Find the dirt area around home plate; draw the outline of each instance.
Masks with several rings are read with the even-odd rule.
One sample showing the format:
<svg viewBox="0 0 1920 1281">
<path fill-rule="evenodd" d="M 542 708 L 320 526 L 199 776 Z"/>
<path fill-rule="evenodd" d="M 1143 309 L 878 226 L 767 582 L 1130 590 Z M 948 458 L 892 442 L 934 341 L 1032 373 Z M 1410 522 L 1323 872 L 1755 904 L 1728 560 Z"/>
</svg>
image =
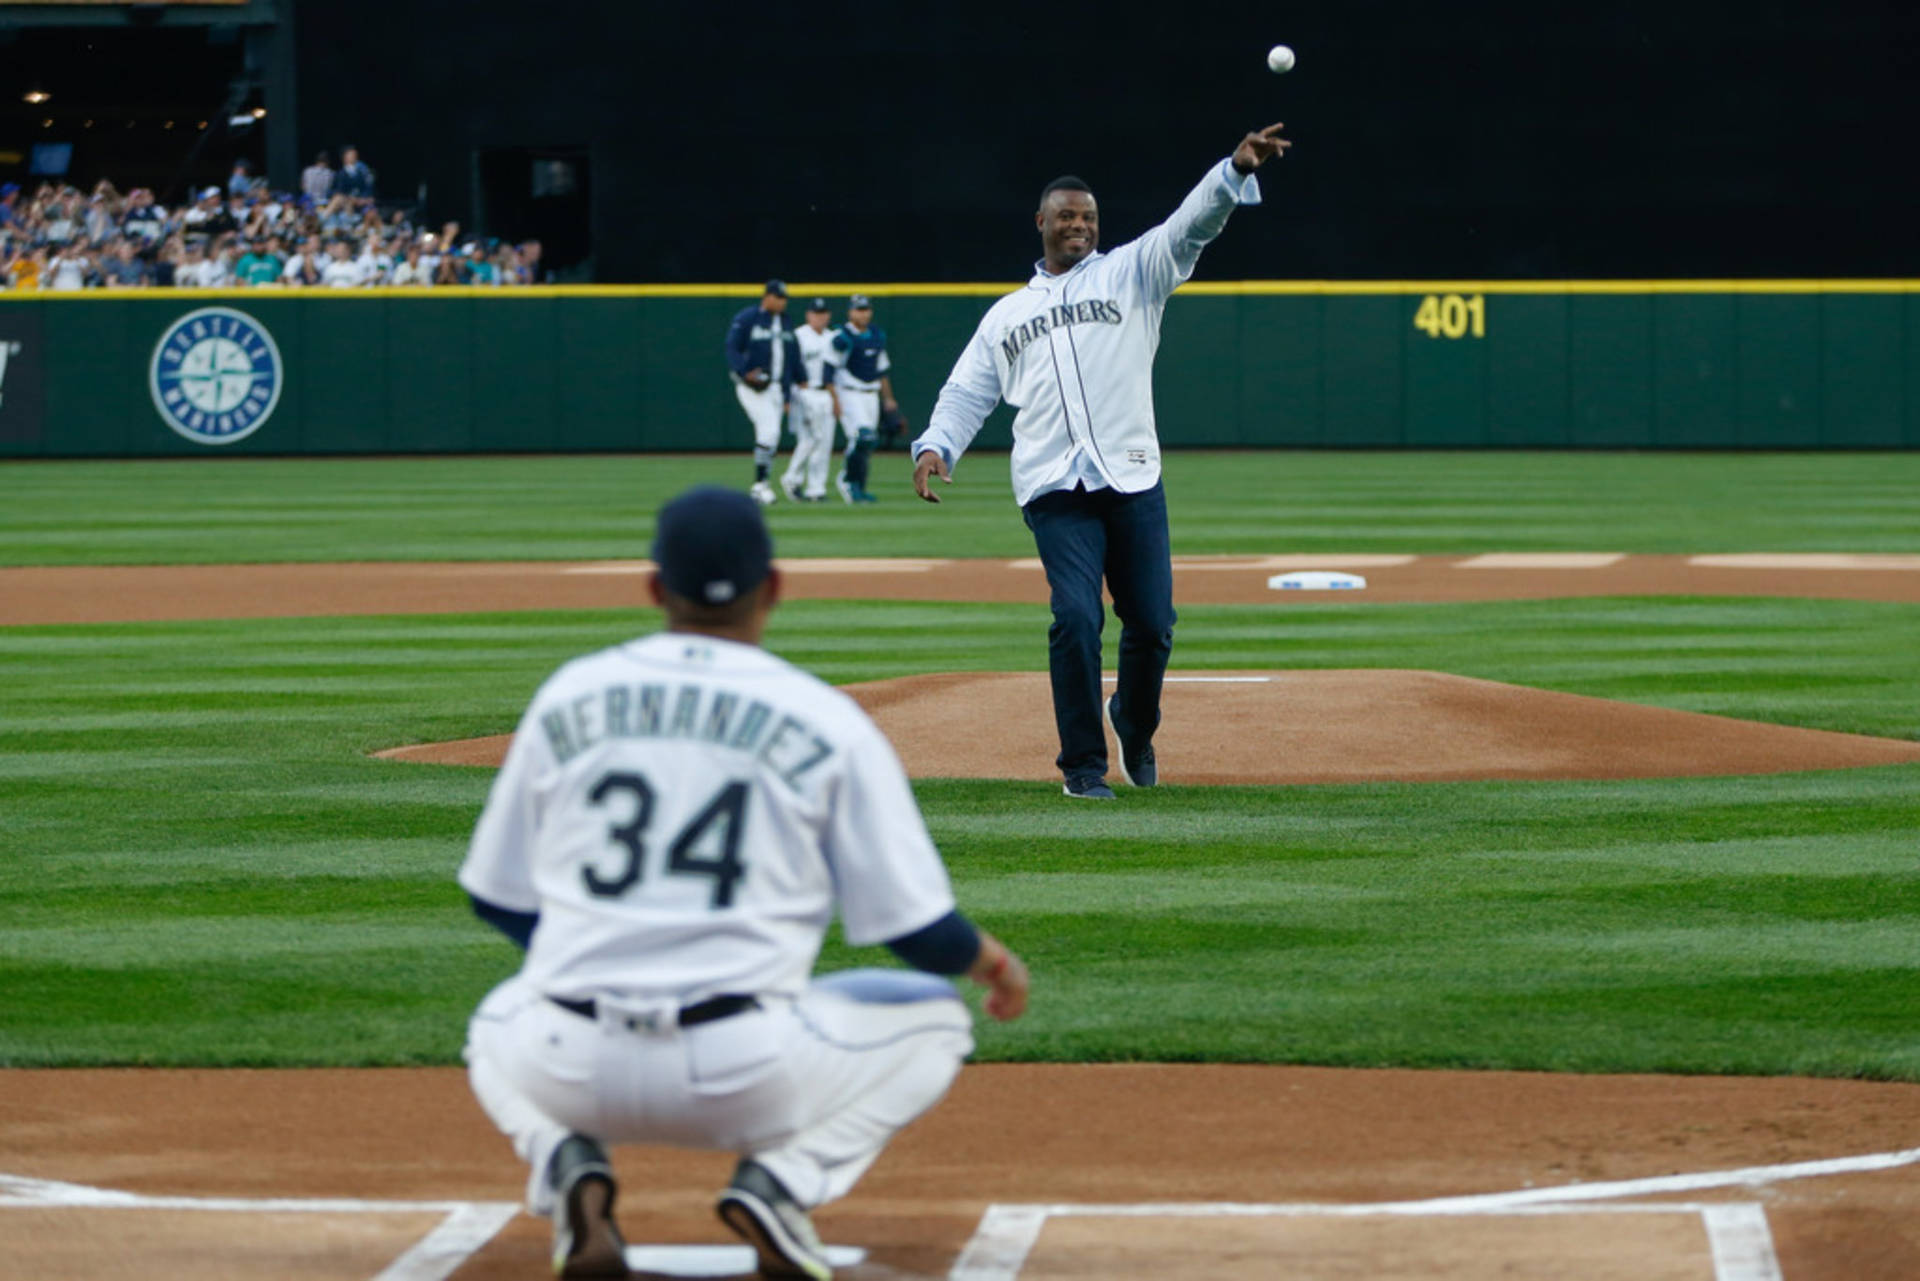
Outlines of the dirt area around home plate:
<svg viewBox="0 0 1920 1281">
<path fill-rule="evenodd" d="M 1843 1081 L 1387 1071 L 1209 1065 L 975 1065 L 936 1111 L 905 1131 L 851 1197 L 817 1216 L 826 1239 L 864 1252 L 837 1274 L 850 1281 L 1289 1277 L 1295 1281 L 1473 1281 L 1501 1275 L 1572 1281 L 1909 1281 L 1920 1276 L 1920 1086 Z M 453 1069 L 349 1071 L 16 1071 L 0 1073 L 0 1275 L 57 1279 L 503 1281 L 549 1276 L 547 1226 L 514 1211 L 524 1174 Z M 1256 757 L 1263 781 L 1634 776 L 1830 768 L 1920 759 L 1920 745 L 1643 708 L 1426 672 L 1174 672 L 1167 698 L 1169 728 L 1206 721 L 1212 736 L 1163 740 L 1169 782 L 1241 782 L 1239 761 Z M 268 566 L 0 570 L 0 624 L 639 606 L 644 564 Z M 1352 601 L 1464 600 L 1587 595 L 1799 595 L 1920 602 L 1920 557 L 1742 558 L 1186 558 L 1175 574 L 1181 602 L 1326 602 L 1336 594 L 1273 592 L 1265 579 L 1288 569 L 1346 569 L 1369 577 Z M 743 1275 L 747 1269 L 710 1210 L 731 1158 L 635 1147 L 617 1152 L 622 1224 L 646 1275 Z M 1050 777 L 1044 676 L 988 672 L 902 679 L 854 688 L 921 774 L 969 773 L 952 733 L 915 734 L 935 706 L 950 732 L 955 701 L 986 707 L 1000 760 L 1040 754 L 1021 776 Z M 793 596 L 1046 601 L 1040 572 L 1019 562 L 796 563 L 787 565 Z M 1278 718 L 1289 728 L 1284 747 L 1247 749 Z"/>
<path fill-rule="evenodd" d="M 826 1241 L 866 1251 L 843 1281 L 1242 1278 L 1252 1281 L 1482 1281 L 1493 1276 L 1585 1281 L 1904 1281 L 1920 1275 L 1920 1087 L 1843 1081 L 1348 1070 L 1216 1065 L 976 1065 L 965 1070 L 945 1102 L 902 1133 L 852 1195 L 816 1216 Z M 0 1251 L 4 1276 L 75 1280 L 529 1281 L 548 1276 L 546 1223 L 515 1212 L 524 1172 L 474 1103 L 459 1069 L 313 1071 L 18 1070 L 0 1075 Z M 627 1147 L 615 1151 L 624 1234 L 661 1263 L 645 1275 L 745 1274 L 710 1206 L 732 1163 L 725 1155 Z"/>
</svg>

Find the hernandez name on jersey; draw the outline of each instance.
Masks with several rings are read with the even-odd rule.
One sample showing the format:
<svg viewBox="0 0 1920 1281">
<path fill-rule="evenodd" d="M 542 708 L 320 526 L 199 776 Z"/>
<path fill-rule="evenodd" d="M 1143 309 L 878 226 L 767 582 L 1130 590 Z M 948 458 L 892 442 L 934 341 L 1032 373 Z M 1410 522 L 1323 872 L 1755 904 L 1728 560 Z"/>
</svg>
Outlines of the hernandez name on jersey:
<svg viewBox="0 0 1920 1281">
<path fill-rule="evenodd" d="M 540 912 L 522 974 L 541 992 L 563 997 L 674 995 L 688 1001 L 714 992 L 795 993 L 803 989 L 837 901 L 848 942 L 860 947 L 910 934 L 954 909 L 950 884 L 891 745 L 853 699 L 761 649 L 723 640 L 665 632 L 572 661 L 547 680 L 523 716 L 462 870 L 461 884 L 478 897 L 514 910 Z"/>
</svg>

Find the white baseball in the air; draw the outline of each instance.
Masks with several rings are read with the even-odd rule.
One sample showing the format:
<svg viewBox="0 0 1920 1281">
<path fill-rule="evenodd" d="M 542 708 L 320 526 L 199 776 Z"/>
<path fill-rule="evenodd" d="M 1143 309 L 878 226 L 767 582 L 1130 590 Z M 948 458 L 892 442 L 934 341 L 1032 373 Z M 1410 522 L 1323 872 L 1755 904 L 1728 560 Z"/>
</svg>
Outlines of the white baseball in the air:
<svg viewBox="0 0 1920 1281">
<path fill-rule="evenodd" d="M 1291 70 L 1295 64 L 1295 55 L 1290 47 L 1283 44 L 1272 46 L 1267 56 L 1267 65 L 1274 74 L 1282 74 Z"/>
</svg>

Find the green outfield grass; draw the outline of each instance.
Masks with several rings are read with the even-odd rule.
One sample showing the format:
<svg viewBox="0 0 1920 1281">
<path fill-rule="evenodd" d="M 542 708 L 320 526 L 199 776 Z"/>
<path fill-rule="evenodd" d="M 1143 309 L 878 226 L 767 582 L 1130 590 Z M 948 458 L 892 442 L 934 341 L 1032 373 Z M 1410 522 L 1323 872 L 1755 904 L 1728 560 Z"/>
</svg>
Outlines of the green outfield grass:
<svg viewBox="0 0 1920 1281">
<path fill-rule="evenodd" d="M 982 1025 L 982 1056 L 1003 1059 L 1181 1059 L 1858 1075 L 1920 1081 L 1920 766 L 1749 778 L 1215 789 L 1167 787 L 1096 808 L 1062 802 L 1053 784 L 928 781 L 917 788 L 965 904 L 1033 961 L 1037 1003 L 1018 1025 Z M 452 877 L 491 775 L 370 760 L 376 747 L 507 731 L 539 679 L 565 658 L 652 627 L 651 618 L 606 612 L 0 628 L 0 1064 L 453 1063 L 471 1004 L 516 963 L 514 950 L 470 917 Z M 1168 460 L 1177 551 L 1920 550 L 1920 456 L 1431 455 L 1179 454 Z M 1749 599 L 1573 599 L 1450 605 L 1302 604 L 1183 609 L 1176 663 L 1185 668 L 1415 667 L 1777 723 L 1920 739 L 1920 607 L 1870 602 Z M 265 560 L 630 557 L 644 553 L 652 509 L 689 482 L 740 479 L 738 457 L 26 463 L 1 466 L 0 564 Z M 770 645 L 835 683 L 931 671 L 1043 669 L 1045 612 L 1030 606 L 806 601 L 777 614 Z M 1004 457 L 970 460 L 940 512 L 893 493 L 879 509 L 775 509 L 783 555 L 1031 554 L 1006 488 Z M 879 961 L 829 943 L 827 964 Z"/>
<path fill-rule="evenodd" d="M 1492 550 L 1719 551 L 1912 551 L 1920 547 L 1920 454 L 1699 454 L 1202 452 L 1168 456 L 1169 507 L 1177 552 L 1475 552 Z M 751 472 L 742 456 L 672 456 L 39 462 L 0 464 L 8 500 L 0 511 L 0 565 L 359 560 L 627 559 L 645 553 L 654 509 L 694 482 L 744 486 Z M 873 509 L 780 504 L 770 517 L 783 555 L 1027 556 L 1032 545 L 1012 503 L 1004 453 L 965 458 L 938 512 L 912 497 L 904 453 L 877 456 L 874 488 L 885 500 Z"/>
<path fill-rule="evenodd" d="M 1181 1059 L 1861 1075 L 1920 1080 L 1912 1011 L 1920 1008 L 1920 766 L 1758 778 L 1227 789 L 1167 787 L 1098 809 L 1062 802 L 1053 784 L 926 782 L 918 790 L 966 905 L 1032 959 L 1039 995 L 1031 1018 L 983 1028 L 982 1055 L 1002 1059 Z M 0 897 L 0 1063 L 452 1063 L 471 1004 L 514 964 L 511 948 L 469 917 L 452 877 L 490 774 L 367 760 L 381 746 L 505 731 L 552 665 L 646 625 L 630 615 L 588 614 L 277 620 L 0 629 L 0 804 L 8 818 Z M 1864 602 L 1630 600 L 1417 606 L 1201 607 L 1185 612 L 1181 666 L 1413 666 L 1830 729 L 1920 736 L 1920 609 Z M 777 615 L 772 646 L 841 683 L 922 670 L 1037 668 L 1044 622 L 1023 606 L 796 602 Z M 829 945 L 829 965 L 884 959 Z"/>
</svg>

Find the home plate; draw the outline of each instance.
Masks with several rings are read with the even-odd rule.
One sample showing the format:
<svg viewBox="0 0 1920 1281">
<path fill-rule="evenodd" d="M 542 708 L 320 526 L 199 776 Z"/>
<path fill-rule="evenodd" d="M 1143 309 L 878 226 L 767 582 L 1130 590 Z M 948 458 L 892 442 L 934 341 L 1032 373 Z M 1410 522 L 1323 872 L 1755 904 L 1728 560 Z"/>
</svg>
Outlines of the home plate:
<svg viewBox="0 0 1920 1281">
<path fill-rule="evenodd" d="M 751 1276 L 757 1273 L 758 1263 L 752 1248 L 742 1245 L 629 1245 L 625 1252 L 626 1263 L 632 1271 L 671 1277 L 699 1278 Z M 835 1269 L 857 1267 L 867 1259 L 867 1251 L 857 1247 L 827 1245 L 823 1248 L 828 1264 Z"/>
<path fill-rule="evenodd" d="M 1272 590 L 1342 590 L 1365 589 L 1367 580 L 1359 574 L 1334 571 L 1292 571 L 1268 577 L 1267 585 Z"/>
</svg>

